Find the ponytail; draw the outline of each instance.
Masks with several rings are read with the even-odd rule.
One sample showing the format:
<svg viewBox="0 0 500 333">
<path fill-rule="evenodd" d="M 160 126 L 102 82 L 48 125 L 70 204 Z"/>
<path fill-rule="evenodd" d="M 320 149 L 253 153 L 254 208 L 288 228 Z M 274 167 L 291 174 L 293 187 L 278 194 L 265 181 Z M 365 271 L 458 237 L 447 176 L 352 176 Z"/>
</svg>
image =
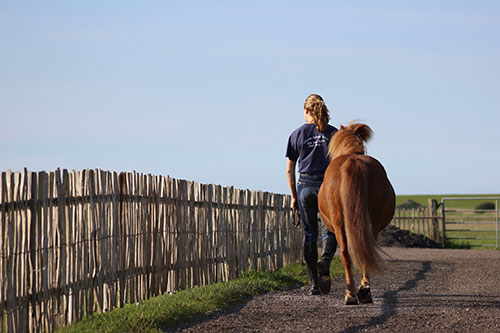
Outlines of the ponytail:
<svg viewBox="0 0 500 333">
<path fill-rule="evenodd" d="M 329 112 L 326 106 L 322 97 L 316 94 L 310 94 L 307 98 L 304 104 L 304 108 L 309 110 L 310 113 L 319 132 L 323 132 L 326 130 L 328 123 L 330 119 Z"/>
</svg>

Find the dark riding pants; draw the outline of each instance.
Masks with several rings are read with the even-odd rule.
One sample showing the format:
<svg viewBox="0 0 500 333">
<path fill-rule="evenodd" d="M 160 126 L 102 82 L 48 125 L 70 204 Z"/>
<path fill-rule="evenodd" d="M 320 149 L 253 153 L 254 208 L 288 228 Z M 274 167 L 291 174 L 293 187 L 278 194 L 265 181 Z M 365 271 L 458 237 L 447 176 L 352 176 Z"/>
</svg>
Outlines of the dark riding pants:
<svg viewBox="0 0 500 333">
<path fill-rule="evenodd" d="M 298 182 L 297 183 L 298 203 L 305 237 L 304 240 L 304 244 L 317 243 L 319 233 L 318 222 L 319 222 L 318 215 L 319 211 L 318 204 L 318 193 L 323 180 L 323 176 L 309 175 L 301 174 Z M 335 248 L 336 246 L 336 242 L 335 235 L 326 228 L 322 222 L 321 225 L 323 230 L 322 237 L 323 242 L 326 242 L 329 238 L 335 241 Z"/>
</svg>

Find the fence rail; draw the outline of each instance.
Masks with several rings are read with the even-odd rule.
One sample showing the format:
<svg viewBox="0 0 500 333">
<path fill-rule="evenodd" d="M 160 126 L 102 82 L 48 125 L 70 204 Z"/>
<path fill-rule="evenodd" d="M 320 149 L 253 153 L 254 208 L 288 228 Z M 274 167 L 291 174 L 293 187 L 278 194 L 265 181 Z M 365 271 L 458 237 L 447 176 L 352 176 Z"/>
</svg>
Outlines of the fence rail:
<svg viewBox="0 0 500 333">
<path fill-rule="evenodd" d="M 469 247 L 494 247 L 499 249 L 500 245 L 500 214 L 499 205 L 500 197 L 477 197 L 450 197 L 441 199 L 441 208 L 443 236 L 447 240 L 464 242 Z M 447 207 L 453 202 L 476 201 L 481 200 L 493 201 L 495 209 L 464 209 Z"/>
<path fill-rule="evenodd" d="M 408 209 L 402 208 L 397 208 L 392 221 L 391 224 L 401 229 L 408 230 L 414 233 L 421 234 L 437 242 L 443 242 L 442 235 L 442 225 L 440 222 L 442 219 L 437 210 L 437 202 L 431 200 L 429 203 L 429 207 Z"/>
<path fill-rule="evenodd" d="M 276 269 L 301 257 L 302 231 L 293 226 L 290 196 L 238 189 L 137 173 L 120 173 L 98 170 L 41 172 L 35 173 L 24 170 L 24 173 L 1 172 L 0 180 L 0 329 L 9 331 L 49 331 L 95 312 L 105 311 L 157 295 L 199 285 L 203 285 L 236 277 L 240 272 L 251 269 Z"/>
</svg>

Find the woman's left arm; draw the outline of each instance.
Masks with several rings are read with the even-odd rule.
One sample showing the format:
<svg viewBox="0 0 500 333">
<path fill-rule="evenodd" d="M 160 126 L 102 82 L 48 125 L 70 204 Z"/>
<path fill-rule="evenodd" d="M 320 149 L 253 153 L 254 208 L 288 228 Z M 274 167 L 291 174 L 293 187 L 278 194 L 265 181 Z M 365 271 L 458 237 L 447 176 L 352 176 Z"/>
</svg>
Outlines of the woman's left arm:
<svg viewBox="0 0 500 333">
<path fill-rule="evenodd" d="M 292 208 L 294 209 L 298 209 L 298 202 L 296 186 L 296 179 L 295 170 L 296 162 L 289 159 L 287 159 L 286 170 L 286 175 L 292 198 Z"/>
</svg>

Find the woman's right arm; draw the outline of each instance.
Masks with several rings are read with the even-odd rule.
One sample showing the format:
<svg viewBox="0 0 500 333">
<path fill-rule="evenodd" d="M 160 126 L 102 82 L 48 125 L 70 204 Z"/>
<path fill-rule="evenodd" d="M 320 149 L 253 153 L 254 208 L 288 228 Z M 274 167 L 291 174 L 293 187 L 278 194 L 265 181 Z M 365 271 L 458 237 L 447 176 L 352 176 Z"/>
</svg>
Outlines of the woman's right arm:
<svg viewBox="0 0 500 333">
<path fill-rule="evenodd" d="M 297 209 L 298 209 L 298 203 L 296 185 L 296 179 L 295 170 L 296 162 L 289 159 L 287 159 L 286 170 L 286 175 L 292 198 L 292 208 Z"/>
</svg>

